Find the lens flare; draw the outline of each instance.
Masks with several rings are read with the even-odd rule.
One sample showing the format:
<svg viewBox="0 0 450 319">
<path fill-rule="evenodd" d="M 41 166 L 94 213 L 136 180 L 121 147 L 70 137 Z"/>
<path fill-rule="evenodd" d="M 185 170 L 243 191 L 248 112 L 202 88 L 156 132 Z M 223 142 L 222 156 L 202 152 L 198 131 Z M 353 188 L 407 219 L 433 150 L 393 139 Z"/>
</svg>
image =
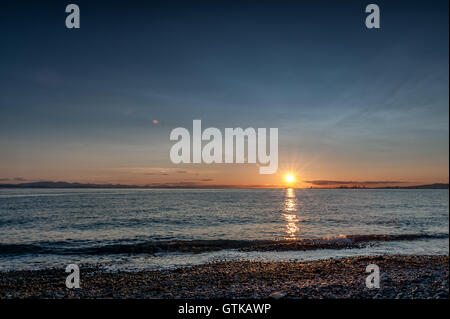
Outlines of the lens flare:
<svg viewBox="0 0 450 319">
<path fill-rule="evenodd" d="M 295 177 L 291 174 L 287 174 L 285 177 L 285 181 L 288 183 L 293 183 L 295 181 Z"/>
</svg>

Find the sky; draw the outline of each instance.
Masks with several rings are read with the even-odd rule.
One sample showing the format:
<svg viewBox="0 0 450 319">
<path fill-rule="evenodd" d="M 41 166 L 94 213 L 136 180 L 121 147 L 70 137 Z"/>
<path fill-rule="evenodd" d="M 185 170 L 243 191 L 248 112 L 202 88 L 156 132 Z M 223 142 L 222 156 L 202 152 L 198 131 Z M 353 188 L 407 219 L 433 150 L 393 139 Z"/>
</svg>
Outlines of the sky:
<svg viewBox="0 0 450 319">
<path fill-rule="evenodd" d="M 283 176 L 288 172 L 294 173 L 298 187 L 361 183 L 371 186 L 424 184 L 449 181 L 449 84 L 448 1 L 372 1 L 381 7 L 381 29 L 367 29 L 364 22 L 367 15 L 364 1 L 230 1 L 73 1 L 80 6 L 81 29 L 66 29 L 65 1 L 2 2 L 0 13 L 1 42 L 0 61 L 0 183 L 17 183 L 39 181 L 56 181 L 145 185 L 209 186 L 215 185 L 269 187 L 283 185 Z M 168 156 L 173 143 L 168 137 L 173 128 L 184 127 L 192 131 L 193 119 L 201 119 L 203 127 L 232 128 L 279 128 L 279 171 L 272 175 L 261 175 L 256 164 L 173 164 Z"/>
</svg>

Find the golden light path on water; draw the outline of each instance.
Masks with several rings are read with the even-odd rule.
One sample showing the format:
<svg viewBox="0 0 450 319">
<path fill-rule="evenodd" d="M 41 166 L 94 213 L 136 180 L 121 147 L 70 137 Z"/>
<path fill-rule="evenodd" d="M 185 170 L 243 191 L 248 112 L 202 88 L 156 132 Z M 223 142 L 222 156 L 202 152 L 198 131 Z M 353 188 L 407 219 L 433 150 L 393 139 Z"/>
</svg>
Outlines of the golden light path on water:
<svg viewBox="0 0 450 319">
<path fill-rule="evenodd" d="M 297 215 L 298 211 L 298 205 L 297 200 L 295 194 L 295 190 L 292 188 L 287 188 L 286 190 L 285 197 L 283 213 L 283 217 L 286 221 L 286 239 L 297 239 L 296 235 L 299 230 L 299 225 L 298 227 L 299 220 Z"/>
</svg>

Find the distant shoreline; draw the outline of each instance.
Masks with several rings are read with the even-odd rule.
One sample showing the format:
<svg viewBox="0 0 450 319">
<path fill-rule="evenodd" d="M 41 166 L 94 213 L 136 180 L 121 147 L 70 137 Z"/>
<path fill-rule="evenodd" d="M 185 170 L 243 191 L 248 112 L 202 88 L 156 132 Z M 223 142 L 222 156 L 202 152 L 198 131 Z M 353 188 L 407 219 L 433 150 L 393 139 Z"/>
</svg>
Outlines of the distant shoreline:
<svg viewBox="0 0 450 319">
<path fill-rule="evenodd" d="M 219 185 L 207 185 L 203 186 L 199 185 L 193 186 L 156 185 L 147 185 L 143 186 L 135 185 L 109 184 L 87 184 L 79 183 L 57 182 L 33 182 L 31 183 L 7 184 L 0 184 L 0 189 L 12 188 L 25 189 L 41 188 L 52 189 L 283 189 L 287 187 L 278 187 L 274 186 L 270 187 L 263 187 L 252 185 L 241 186 Z M 366 187 L 362 185 L 352 186 L 326 187 L 293 187 L 299 189 L 449 189 L 449 183 L 435 183 L 433 184 L 406 186 L 395 186 L 373 187 Z"/>
</svg>

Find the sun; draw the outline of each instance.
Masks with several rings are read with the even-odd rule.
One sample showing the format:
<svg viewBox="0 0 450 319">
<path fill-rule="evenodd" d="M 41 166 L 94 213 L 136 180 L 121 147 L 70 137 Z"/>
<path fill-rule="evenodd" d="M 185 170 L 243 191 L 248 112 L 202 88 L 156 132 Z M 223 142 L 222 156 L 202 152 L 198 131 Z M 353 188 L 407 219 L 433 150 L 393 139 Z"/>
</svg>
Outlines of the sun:
<svg viewBox="0 0 450 319">
<path fill-rule="evenodd" d="M 295 179 L 294 175 L 290 174 L 286 174 L 288 175 L 285 175 L 285 181 L 288 183 L 292 183 L 296 180 Z"/>
</svg>

